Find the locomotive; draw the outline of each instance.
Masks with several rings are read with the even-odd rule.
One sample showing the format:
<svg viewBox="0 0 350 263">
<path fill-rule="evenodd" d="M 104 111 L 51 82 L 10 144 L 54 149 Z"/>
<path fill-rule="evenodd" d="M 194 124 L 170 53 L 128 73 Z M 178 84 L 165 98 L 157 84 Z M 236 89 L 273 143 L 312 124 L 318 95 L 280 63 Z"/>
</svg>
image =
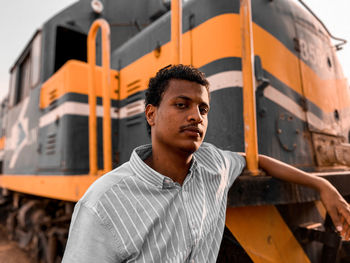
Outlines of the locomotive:
<svg viewBox="0 0 350 263">
<path fill-rule="evenodd" d="M 135 147 L 149 142 L 144 115 L 144 96 L 148 81 L 160 68 L 179 61 L 174 59 L 173 12 L 170 1 L 162 0 L 139 1 L 135 0 L 80 0 L 51 18 L 35 33 L 10 70 L 11 77 L 8 97 L 1 104 L 0 113 L 1 221 L 6 227 L 10 237 L 32 253 L 38 262 L 60 262 L 64 249 L 73 207 L 92 182 L 108 171 L 126 162 Z M 334 46 L 331 41 L 333 37 L 324 25 L 301 0 L 252 0 L 253 72 L 256 114 L 257 142 L 259 152 L 330 180 L 348 201 L 350 196 L 350 91 L 335 52 L 346 42 L 338 38 Z M 314 190 L 273 179 L 262 172 L 257 176 L 250 175 L 248 171 L 239 177 L 229 191 L 226 225 L 218 262 L 350 262 L 350 244 L 339 237 Z M 188 0 L 183 2 L 180 31 L 181 43 L 177 51 L 181 53 L 181 63 L 195 66 L 205 73 L 210 84 L 211 104 L 207 134 L 205 140 L 223 149 L 241 152 L 245 150 L 242 89 L 244 85 L 242 75 L 241 8 L 242 0 Z"/>
</svg>

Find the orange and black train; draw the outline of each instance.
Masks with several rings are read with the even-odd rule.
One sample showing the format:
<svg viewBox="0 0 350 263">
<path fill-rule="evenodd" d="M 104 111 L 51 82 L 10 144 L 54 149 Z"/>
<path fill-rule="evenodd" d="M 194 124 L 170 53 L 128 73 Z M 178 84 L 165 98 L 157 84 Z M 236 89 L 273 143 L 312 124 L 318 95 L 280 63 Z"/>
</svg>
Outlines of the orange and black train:
<svg viewBox="0 0 350 263">
<path fill-rule="evenodd" d="M 170 1 L 160 0 L 140 1 L 136 0 L 100 1 L 80 0 L 48 20 L 33 36 L 10 70 L 11 78 L 8 97 L 2 102 L 0 110 L 1 188 L 0 202 L 4 212 L 1 221 L 6 225 L 11 237 L 28 245 L 37 242 L 36 257 L 51 262 L 61 256 L 64 248 L 72 206 L 84 193 L 88 186 L 106 170 L 106 158 L 110 159 L 114 168 L 129 160 L 133 148 L 149 142 L 144 115 L 144 96 L 148 81 L 159 69 L 173 62 Z M 346 41 L 333 37 L 324 25 L 301 0 L 252 0 L 252 20 L 257 138 L 259 152 L 330 180 L 346 198 L 350 198 L 350 90 L 335 53 Z M 281 182 L 266 175 L 260 176 L 241 175 L 230 191 L 225 232 L 218 262 L 337 262 L 350 262 L 350 245 L 337 236 L 316 192 L 310 189 Z M 211 95 L 211 109 L 206 140 L 226 150 L 239 151 L 245 150 L 242 89 L 242 49 L 240 19 L 240 0 L 188 0 L 183 2 L 182 14 L 181 55 L 183 64 L 191 64 L 205 73 L 210 83 Z M 96 66 L 91 67 L 87 62 L 89 49 L 87 45 L 89 30 L 94 21 L 103 18 L 110 27 L 109 47 L 100 39 L 103 29 L 96 37 Z M 109 80 L 108 87 L 110 107 L 104 109 L 103 79 L 106 75 Z M 96 105 L 96 126 L 88 125 L 92 100 Z M 91 134 L 95 135 L 95 169 L 91 168 Z M 110 58 L 110 69 L 106 72 L 103 68 L 106 53 Z M 103 138 L 107 126 L 110 130 L 109 141 Z M 95 87 L 96 99 L 91 99 L 91 84 Z M 107 111 L 109 126 L 104 125 Z"/>
</svg>

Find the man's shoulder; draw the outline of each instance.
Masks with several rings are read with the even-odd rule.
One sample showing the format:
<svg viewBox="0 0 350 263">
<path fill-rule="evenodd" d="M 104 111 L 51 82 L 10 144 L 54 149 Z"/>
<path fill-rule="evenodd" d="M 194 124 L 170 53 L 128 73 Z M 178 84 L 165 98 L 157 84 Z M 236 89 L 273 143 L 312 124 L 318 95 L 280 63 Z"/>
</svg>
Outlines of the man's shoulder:
<svg viewBox="0 0 350 263">
<path fill-rule="evenodd" d="M 237 152 L 233 151 L 220 149 L 220 148 L 212 144 L 204 141 L 195 154 L 196 155 L 203 155 L 222 156 L 232 155 L 237 156 L 243 156 Z"/>
<path fill-rule="evenodd" d="M 240 154 L 239 153 L 227 150 L 223 150 L 214 145 L 210 143 L 204 142 L 195 154 L 197 160 L 201 163 L 203 162 L 207 164 L 219 164 L 217 165 L 232 163 L 244 165 L 245 163 L 245 158 Z"/>
<path fill-rule="evenodd" d="M 195 158 L 196 159 L 200 169 L 204 170 L 208 174 L 220 175 L 220 186 L 223 181 L 229 188 L 240 173 L 241 173 L 245 166 L 245 158 L 241 154 L 227 150 L 220 149 L 213 145 L 209 143 L 203 143 L 203 144 L 196 153 Z"/>
<path fill-rule="evenodd" d="M 84 195 L 79 202 L 83 204 L 88 207 L 94 207 L 108 192 L 116 186 L 121 185 L 126 183 L 124 182 L 128 180 L 135 175 L 134 174 L 130 166 L 130 162 L 127 162 L 122 165 L 111 171 L 105 174 L 99 178 L 92 184 L 90 186 Z"/>
</svg>

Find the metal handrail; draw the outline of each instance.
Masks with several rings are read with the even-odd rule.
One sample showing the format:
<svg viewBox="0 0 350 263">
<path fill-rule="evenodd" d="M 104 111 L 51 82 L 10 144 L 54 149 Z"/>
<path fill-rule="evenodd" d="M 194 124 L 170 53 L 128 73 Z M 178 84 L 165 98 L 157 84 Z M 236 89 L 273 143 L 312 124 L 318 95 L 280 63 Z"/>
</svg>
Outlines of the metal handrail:
<svg viewBox="0 0 350 263">
<path fill-rule="evenodd" d="M 298 1 L 316 18 L 320 23 L 332 39 L 337 40 L 335 41 L 339 41 L 342 43 L 335 44 L 335 46 L 337 51 L 342 49 L 342 46 L 346 44 L 347 42 L 347 40 L 337 37 L 333 36 L 328 29 L 318 16 L 308 7 L 306 3 L 305 3 L 301 0 Z"/>
<path fill-rule="evenodd" d="M 102 78 L 103 100 L 103 153 L 104 167 L 103 172 L 111 171 L 112 167 L 111 140 L 111 118 L 110 114 L 111 106 L 111 91 L 110 87 L 111 83 L 110 74 L 110 28 L 106 20 L 102 19 L 97 19 L 92 25 L 89 31 L 87 43 L 88 51 L 88 55 L 89 75 L 88 73 L 89 82 L 88 86 L 89 90 L 89 94 L 88 98 L 89 104 L 89 159 L 90 175 L 97 175 L 98 170 L 97 161 L 97 128 L 96 105 L 96 86 L 95 88 L 96 80 L 96 36 L 99 28 L 101 28 L 102 42 Z"/>
<path fill-rule="evenodd" d="M 180 64 L 182 61 L 182 0 L 172 0 L 171 3 L 171 41 L 173 45 L 174 49 L 174 59 L 173 57 L 174 64 Z"/>
<path fill-rule="evenodd" d="M 258 162 L 258 153 L 257 138 L 256 117 L 255 93 L 254 64 L 254 53 L 251 8 L 251 0 L 240 0 L 240 23 L 242 46 L 242 64 L 243 86 L 243 107 L 244 127 L 245 147 L 247 166 L 249 172 L 253 175 L 259 175 Z"/>
</svg>

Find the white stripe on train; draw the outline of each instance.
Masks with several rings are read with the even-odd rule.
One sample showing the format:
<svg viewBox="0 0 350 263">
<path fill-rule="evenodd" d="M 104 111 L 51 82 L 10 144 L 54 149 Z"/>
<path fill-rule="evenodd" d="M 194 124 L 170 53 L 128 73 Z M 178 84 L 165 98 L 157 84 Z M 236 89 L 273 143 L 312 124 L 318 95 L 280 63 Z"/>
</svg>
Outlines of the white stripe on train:
<svg viewBox="0 0 350 263">
<path fill-rule="evenodd" d="M 264 96 L 288 111 L 304 122 L 308 121 L 309 124 L 321 131 L 333 132 L 339 128 L 336 126 L 329 125 L 324 121 L 311 112 L 307 112 L 307 116 L 302 107 L 293 100 L 276 89 L 273 86 L 269 85 L 264 89 Z M 43 127 L 54 122 L 57 118 L 61 118 L 65 115 L 70 115 L 89 116 L 89 105 L 85 103 L 68 101 L 63 103 L 53 110 L 41 117 L 39 123 L 39 127 Z M 218 73 L 208 77 L 210 85 L 211 92 L 227 88 L 241 88 L 243 84 L 242 81 L 242 72 L 232 70 Z M 111 108 L 111 119 L 120 119 L 133 116 L 142 113 L 144 110 L 144 100 L 138 100 L 119 109 L 119 111 L 115 108 Z M 103 106 L 97 106 L 97 117 L 103 117 Z"/>
</svg>

